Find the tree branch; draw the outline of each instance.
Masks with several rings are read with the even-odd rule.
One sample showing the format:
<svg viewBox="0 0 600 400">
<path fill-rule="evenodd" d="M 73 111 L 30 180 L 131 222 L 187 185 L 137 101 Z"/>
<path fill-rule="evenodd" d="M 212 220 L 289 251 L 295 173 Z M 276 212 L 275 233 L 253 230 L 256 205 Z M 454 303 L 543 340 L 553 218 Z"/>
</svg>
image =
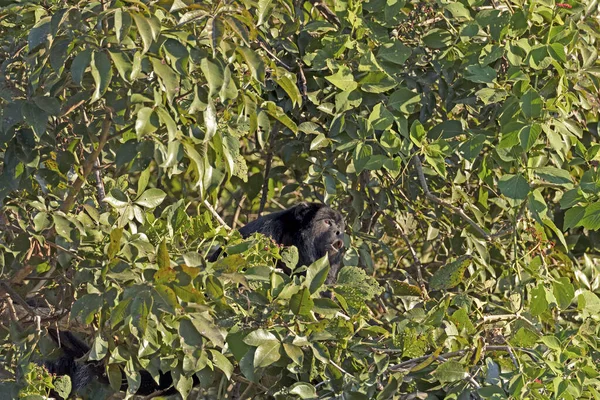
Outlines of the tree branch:
<svg viewBox="0 0 600 400">
<path fill-rule="evenodd" d="M 415 154 L 413 158 L 413 162 L 422 188 L 426 196 L 429 200 L 450 210 L 458 215 L 469 224 L 487 241 L 495 239 L 489 234 L 464 212 L 464 210 L 449 203 L 439 198 L 431 193 L 424 175 L 421 161 L 419 155 Z"/>
<path fill-rule="evenodd" d="M 63 203 L 60 208 L 61 211 L 66 212 L 70 210 L 73 206 L 76 198 L 83 185 L 87 179 L 93 168 L 96 161 L 108 139 L 111 125 L 111 120 L 109 115 L 107 114 L 104 121 L 103 121 L 98 144 L 83 164 L 83 171 L 77 178 Z"/>
<path fill-rule="evenodd" d="M 341 24 L 337 16 L 323 1 L 319 0 L 308 0 L 319 12 L 327 21 L 339 28 Z"/>
<path fill-rule="evenodd" d="M 272 164 L 273 154 L 274 138 L 277 131 L 278 124 L 274 123 L 269 139 L 268 150 L 267 148 L 265 171 L 259 210 L 258 213 L 258 217 L 260 217 L 263 211 L 266 204 L 266 200 L 268 193 L 268 186 L 269 176 Z"/>
<path fill-rule="evenodd" d="M 417 281 L 425 299 L 429 298 L 425 284 L 422 274 L 422 266 L 420 260 L 417 255 L 409 239 L 400 225 L 396 220 L 386 215 L 389 221 L 394 225 L 405 242 L 414 261 L 415 268 L 417 272 Z"/>
<path fill-rule="evenodd" d="M 204 200 L 203 204 L 204 204 L 211 213 L 224 228 L 230 232 L 231 228 L 222 218 L 207 200 Z"/>
</svg>

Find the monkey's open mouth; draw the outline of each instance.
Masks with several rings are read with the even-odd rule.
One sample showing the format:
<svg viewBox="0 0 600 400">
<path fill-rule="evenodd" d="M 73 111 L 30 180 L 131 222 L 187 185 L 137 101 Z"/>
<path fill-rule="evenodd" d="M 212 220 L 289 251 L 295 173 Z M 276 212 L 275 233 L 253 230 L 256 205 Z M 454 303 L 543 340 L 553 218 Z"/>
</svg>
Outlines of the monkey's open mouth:
<svg viewBox="0 0 600 400">
<path fill-rule="evenodd" d="M 339 239 L 337 239 L 331 244 L 331 248 L 335 251 L 333 252 L 337 252 L 341 250 L 343 246 L 343 241 Z"/>
</svg>

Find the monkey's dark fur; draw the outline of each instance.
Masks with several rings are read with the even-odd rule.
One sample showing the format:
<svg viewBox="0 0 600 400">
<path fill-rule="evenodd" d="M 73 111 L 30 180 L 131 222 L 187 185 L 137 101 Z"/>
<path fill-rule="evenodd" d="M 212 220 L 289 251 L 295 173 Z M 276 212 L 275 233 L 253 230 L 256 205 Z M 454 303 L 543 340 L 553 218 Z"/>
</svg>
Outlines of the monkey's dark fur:
<svg viewBox="0 0 600 400">
<path fill-rule="evenodd" d="M 328 254 L 330 265 L 330 272 L 326 283 L 334 282 L 343 254 L 343 236 L 345 225 L 342 215 L 324 204 L 303 202 L 283 211 L 275 212 L 259 218 L 247 224 L 238 231 L 246 238 L 255 233 L 261 233 L 272 238 L 277 243 L 286 246 L 294 246 L 298 248 L 299 256 L 298 266 L 309 265 Z M 209 257 L 209 261 L 215 261 L 220 253 L 220 248 Z"/>
<path fill-rule="evenodd" d="M 299 254 L 299 260 L 298 265 L 309 265 L 327 254 L 330 264 L 330 271 L 326 282 L 330 283 L 335 280 L 343 255 L 343 237 L 345 225 L 342 215 L 324 204 L 303 202 L 283 211 L 275 212 L 259 218 L 247 224 L 238 231 L 246 238 L 255 233 L 261 233 L 272 238 L 276 243 L 286 246 L 297 246 Z M 61 344 L 63 355 L 59 360 L 44 363 L 50 372 L 59 375 L 70 375 L 74 391 L 84 387 L 97 377 L 103 382 L 107 382 L 101 362 L 77 362 L 76 359 L 81 358 L 89 352 L 89 347 L 69 332 L 59 332 L 60 340 L 55 331 L 50 334 L 56 342 Z M 171 386 L 173 382 L 170 373 L 161 373 L 160 382 L 156 383 L 147 371 L 140 371 L 141 377 L 141 385 L 136 394 L 147 395 L 160 390 L 165 394 L 176 392 Z M 215 261 L 221 252 L 220 248 L 209 257 L 209 261 Z M 127 389 L 125 383 L 121 390 Z M 193 384 L 197 384 L 196 378 Z"/>
</svg>

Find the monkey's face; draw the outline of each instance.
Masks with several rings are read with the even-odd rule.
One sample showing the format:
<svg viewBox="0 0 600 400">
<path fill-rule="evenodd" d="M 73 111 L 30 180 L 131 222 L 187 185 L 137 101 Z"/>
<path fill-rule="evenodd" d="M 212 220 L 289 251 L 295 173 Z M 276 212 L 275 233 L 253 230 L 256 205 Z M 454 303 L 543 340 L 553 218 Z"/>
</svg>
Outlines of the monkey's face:
<svg viewBox="0 0 600 400">
<path fill-rule="evenodd" d="M 312 229 L 313 229 L 314 245 L 317 251 L 317 254 L 320 258 L 326 254 L 329 256 L 330 264 L 339 264 L 343 250 L 344 244 L 343 240 L 344 236 L 345 224 L 340 213 L 328 208 L 320 210 L 313 222 Z"/>
</svg>

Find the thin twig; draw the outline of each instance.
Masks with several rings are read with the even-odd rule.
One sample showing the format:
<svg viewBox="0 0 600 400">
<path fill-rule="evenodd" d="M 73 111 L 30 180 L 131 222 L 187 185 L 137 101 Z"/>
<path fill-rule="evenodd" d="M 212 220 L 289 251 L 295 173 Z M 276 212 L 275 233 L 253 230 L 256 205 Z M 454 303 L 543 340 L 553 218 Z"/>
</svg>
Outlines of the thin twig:
<svg viewBox="0 0 600 400">
<path fill-rule="evenodd" d="M 438 356 L 430 354 L 404 361 L 389 368 L 392 371 L 397 371 L 403 369 L 409 368 L 426 360 L 432 357 L 439 359 L 445 359 L 463 356 L 467 353 L 472 351 L 476 351 L 476 348 L 471 348 L 445 353 Z M 539 359 L 531 349 L 522 348 L 518 347 L 512 348 L 510 346 L 502 345 L 487 345 L 482 349 L 485 351 L 500 351 L 509 353 L 515 350 L 526 353 L 539 361 Z M 383 349 L 373 348 L 373 351 L 383 353 L 396 353 L 403 351 L 399 349 Z"/>
<path fill-rule="evenodd" d="M 405 242 L 414 261 L 415 268 L 417 273 L 417 281 L 425 299 L 429 298 L 427 291 L 424 280 L 422 274 L 422 266 L 419 258 L 409 239 L 400 225 L 396 220 L 386 215 L 389 221 L 395 226 L 399 233 L 402 238 Z"/>
<path fill-rule="evenodd" d="M 247 197 L 247 196 L 245 193 L 241 198 L 236 208 L 233 219 L 232 224 L 232 229 L 234 229 L 235 231 L 238 221 L 239 217 L 243 204 Z"/>
<path fill-rule="evenodd" d="M 308 98 L 307 97 L 307 82 L 305 74 L 303 69 L 303 65 L 302 61 L 298 59 L 297 61 L 298 69 L 298 74 L 300 81 L 300 85 L 301 93 L 304 99 Z"/>
<path fill-rule="evenodd" d="M 286 207 L 275 199 L 272 199 L 269 201 L 276 205 L 283 210 L 287 209 L 287 207 Z"/>
<path fill-rule="evenodd" d="M 211 213 L 223 227 L 227 230 L 231 230 L 231 228 L 222 218 L 216 211 L 208 201 L 209 200 L 204 200 L 204 204 Z"/>
<path fill-rule="evenodd" d="M 62 211 L 67 212 L 73 207 L 76 198 L 83 185 L 87 179 L 93 168 L 94 164 L 104 147 L 108 139 L 111 125 L 111 120 L 109 115 L 107 114 L 102 124 L 98 145 L 91 153 L 84 163 L 82 173 L 78 176 L 71 189 L 67 197 L 64 201 L 60 208 Z"/>
<path fill-rule="evenodd" d="M 260 47 L 264 49 L 270 56 L 289 72 L 294 72 L 293 68 L 288 65 L 276 56 L 267 46 L 264 42 L 260 41 L 259 43 Z"/>
<path fill-rule="evenodd" d="M 419 155 L 415 154 L 413 158 L 413 163 L 416 169 L 419 180 L 426 197 L 431 201 L 444 207 L 449 209 L 453 212 L 457 214 L 474 228 L 485 240 L 490 241 L 494 238 L 490 235 L 465 213 L 462 209 L 451 204 L 439 198 L 431 193 L 424 175 L 421 161 Z"/>
<path fill-rule="evenodd" d="M 266 157 L 266 161 L 262 191 L 259 210 L 258 211 L 258 217 L 260 217 L 263 211 L 266 204 L 266 200 L 268 195 L 268 188 L 269 176 L 272 164 L 273 154 L 274 140 L 278 125 L 277 123 L 274 123 L 269 139 L 269 142 Z"/>
<path fill-rule="evenodd" d="M 113 135 L 109 136 L 108 141 L 112 141 L 112 140 L 120 137 L 126 132 L 134 128 L 135 127 L 135 123 L 133 123 L 121 129 L 115 133 Z"/>
<path fill-rule="evenodd" d="M 15 309 L 14 304 L 10 295 L 6 294 L 5 297 L 6 302 L 9 310 L 10 317 L 13 322 L 17 322 L 18 320 L 17 314 Z"/>
<path fill-rule="evenodd" d="M 15 291 L 7 283 L 2 281 L 0 284 L 0 290 L 3 290 L 7 296 L 10 296 L 12 300 L 20 305 L 29 314 L 33 317 L 38 316 L 37 312 L 29 306 L 29 304 Z"/>
<path fill-rule="evenodd" d="M 100 207 L 101 208 L 103 208 L 104 204 L 104 199 L 106 195 L 101 173 L 99 160 L 97 158 L 94 162 L 94 171 L 96 183 L 97 195 L 97 200 Z"/>
<path fill-rule="evenodd" d="M 308 0 L 320 13 L 326 20 L 337 27 L 340 27 L 341 25 L 340 21 L 336 14 L 321 0 Z"/>
</svg>

